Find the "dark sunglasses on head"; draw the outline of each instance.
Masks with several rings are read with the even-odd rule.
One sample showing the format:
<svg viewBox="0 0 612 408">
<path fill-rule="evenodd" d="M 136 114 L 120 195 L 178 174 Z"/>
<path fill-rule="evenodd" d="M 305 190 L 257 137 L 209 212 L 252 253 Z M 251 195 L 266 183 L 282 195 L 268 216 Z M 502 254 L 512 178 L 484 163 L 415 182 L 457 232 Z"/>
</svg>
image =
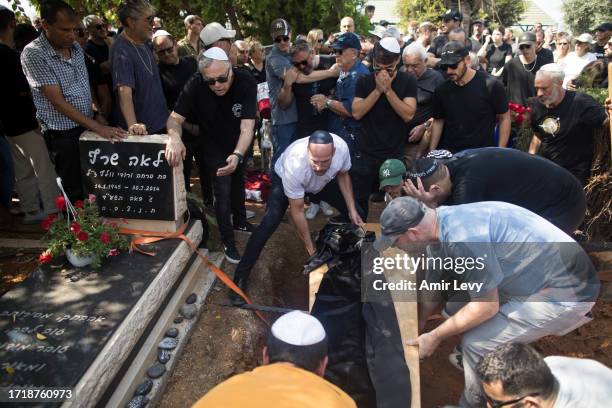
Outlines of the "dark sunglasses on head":
<svg viewBox="0 0 612 408">
<path fill-rule="evenodd" d="M 212 86 L 217 82 L 222 84 L 228 82 L 229 78 L 229 70 L 228 73 L 224 76 L 219 77 L 215 78 L 210 78 L 204 77 L 204 81 L 207 85 Z"/>
<path fill-rule="evenodd" d="M 539 393 L 532 393 L 534 394 L 529 394 L 517 399 L 505 401 L 498 401 L 491 398 L 487 395 L 485 393 L 485 397 L 488 403 L 493 408 L 500 408 L 505 406 L 512 405 L 516 404 L 529 396 L 534 397 L 539 395 Z"/>
<path fill-rule="evenodd" d="M 274 39 L 274 42 L 277 43 L 284 42 L 288 42 L 290 40 L 289 36 L 283 35 L 284 36 L 279 36 Z"/>
<path fill-rule="evenodd" d="M 308 59 L 306 59 L 302 61 L 296 61 L 292 62 L 292 66 L 293 65 L 296 67 L 303 66 L 307 66 L 308 64 Z"/>
<path fill-rule="evenodd" d="M 156 53 L 160 55 L 164 55 L 163 54 L 172 52 L 174 45 L 171 46 L 163 49 L 156 50 Z"/>
</svg>

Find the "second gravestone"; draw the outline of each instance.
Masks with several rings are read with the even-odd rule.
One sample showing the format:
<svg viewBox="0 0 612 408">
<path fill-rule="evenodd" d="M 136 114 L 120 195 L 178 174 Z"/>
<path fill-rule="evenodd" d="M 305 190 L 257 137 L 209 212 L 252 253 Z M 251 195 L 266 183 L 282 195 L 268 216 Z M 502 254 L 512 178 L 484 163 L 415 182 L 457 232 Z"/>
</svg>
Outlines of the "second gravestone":
<svg viewBox="0 0 612 408">
<path fill-rule="evenodd" d="M 183 216 L 187 208 L 185 187 L 181 164 L 175 167 L 170 167 L 165 159 L 164 152 L 167 139 L 167 135 L 130 136 L 123 141 L 112 143 L 92 132 L 85 132 L 80 138 L 80 155 L 85 191 L 95 195 L 101 215 L 108 218 L 124 219 L 128 221 L 128 228 L 154 231 L 175 232 L 183 221 Z"/>
</svg>

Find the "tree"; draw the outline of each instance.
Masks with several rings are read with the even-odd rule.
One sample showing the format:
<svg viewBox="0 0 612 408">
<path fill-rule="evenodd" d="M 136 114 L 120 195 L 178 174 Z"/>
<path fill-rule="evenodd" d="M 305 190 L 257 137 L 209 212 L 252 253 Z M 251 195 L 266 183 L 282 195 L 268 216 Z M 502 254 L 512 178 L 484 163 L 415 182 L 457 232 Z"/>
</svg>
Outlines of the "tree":
<svg viewBox="0 0 612 408">
<path fill-rule="evenodd" d="M 612 9 L 609 2 L 603 1 L 566 0 L 563 5 L 564 18 L 564 22 L 573 34 L 578 35 L 582 33 L 593 31 L 598 24 L 605 22 L 612 21 Z"/>
</svg>

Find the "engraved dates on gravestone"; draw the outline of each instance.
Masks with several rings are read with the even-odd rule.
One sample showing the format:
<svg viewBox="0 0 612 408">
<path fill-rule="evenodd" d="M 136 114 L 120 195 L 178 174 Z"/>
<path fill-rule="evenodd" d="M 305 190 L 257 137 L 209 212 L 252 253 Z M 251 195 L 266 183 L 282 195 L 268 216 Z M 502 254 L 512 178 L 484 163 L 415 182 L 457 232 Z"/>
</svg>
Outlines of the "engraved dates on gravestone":
<svg viewBox="0 0 612 408">
<path fill-rule="evenodd" d="M 165 136 L 160 136 L 130 137 L 127 141 L 112 143 L 87 133 L 80 139 L 80 158 L 86 192 L 95 194 L 100 212 L 102 216 L 116 218 L 160 220 L 176 220 L 176 193 L 174 172 L 165 159 Z"/>
</svg>

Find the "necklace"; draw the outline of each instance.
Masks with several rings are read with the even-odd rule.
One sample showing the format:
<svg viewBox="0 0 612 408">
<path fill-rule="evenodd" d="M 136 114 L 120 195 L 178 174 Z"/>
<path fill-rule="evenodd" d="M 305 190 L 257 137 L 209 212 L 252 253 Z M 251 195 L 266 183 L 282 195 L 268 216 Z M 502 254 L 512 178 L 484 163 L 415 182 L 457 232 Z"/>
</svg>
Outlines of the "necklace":
<svg viewBox="0 0 612 408">
<path fill-rule="evenodd" d="M 153 69 L 152 62 L 149 55 L 147 55 L 147 59 L 150 63 L 147 65 L 144 60 L 139 51 L 139 50 L 128 35 L 124 32 L 123 35 L 125 36 L 128 41 L 136 51 L 138 55 L 146 70 L 152 75 L 153 75 Z"/>
<path fill-rule="evenodd" d="M 537 59 L 538 57 L 536 53 L 536 56 L 532 66 L 530 69 L 527 69 L 527 65 L 529 64 L 523 64 L 521 60 L 523 67 L 527 72 L 532 72 L 535 67 L 537 63 Z"/>
</svg>

